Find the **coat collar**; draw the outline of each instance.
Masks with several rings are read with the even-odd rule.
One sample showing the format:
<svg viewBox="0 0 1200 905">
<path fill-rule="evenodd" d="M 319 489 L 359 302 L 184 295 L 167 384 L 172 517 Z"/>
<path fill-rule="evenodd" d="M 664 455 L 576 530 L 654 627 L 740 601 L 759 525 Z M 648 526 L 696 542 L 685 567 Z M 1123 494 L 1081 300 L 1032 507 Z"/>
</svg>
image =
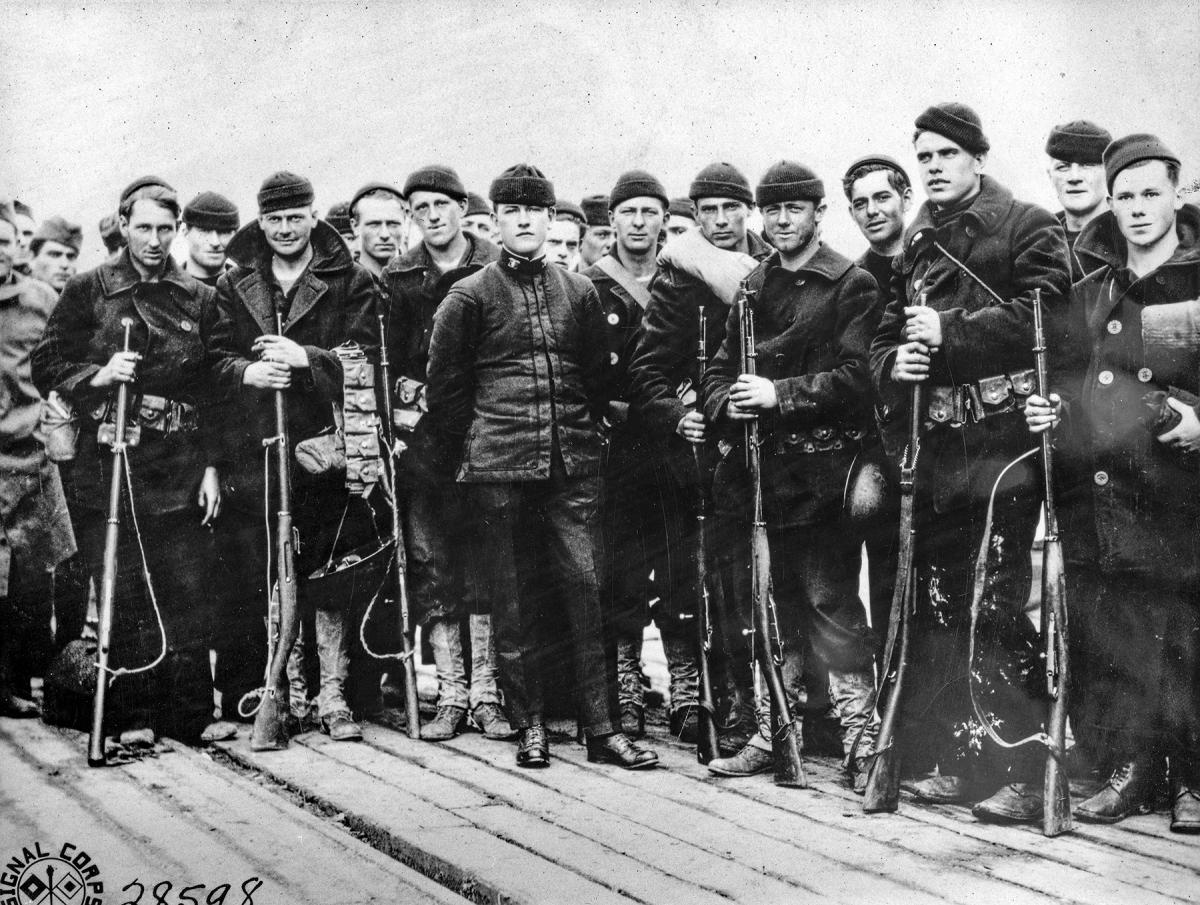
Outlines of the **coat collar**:
<svg viewBox="0 0 1200 905">
<path fill-rule="evenodd" d="M 1102 266 L 1121 271 L 1125 266 L 1127 245 L 1119 230 L 1115 215 L 1112 211 L 1105 211 L 1087 224 L 1075 243 L 1075 252 L 1085 264 L 1085 270 L 1092 271 Z M 1181 243 L 1170 259 L 1159 266 L 1164 267 L 1195 264 L 1200 261 L 1200 208 L 1186 203 L 1177 214 L 1176 229 Z"/>
<path fill-rule="evenodd" d="M 795 271 L 798 282 L 801 274 L 813 274 L 821 277 L 830 282 L 835 282 L 853 266 L 853 262 L 821 242 L 812 257 Z M 780 253 L 775 249 L 762 263 L 762 267 L 765 272 L 782 265 Z"/>
<path fill-rule="evenodd" d="M 1014 200 L 1012 193 L 997 181 L 987 176 L 981 176 L 981 189 L 969 208 L 960 215 L 959 224 L 968 236 L 994 233 L 1011 210 Z M 904 248 L 908 250 L 913 237 L 923 230 L 937 227 L 932 203 L 926 200 L 921 206 L 915 219 L 905 231 Z"/>
<path fill-rule="evenodd" d="M 436 267 L 423 240 L 388 265 L 383 272 L 384 276 L 419 270 L 428 270 Z M 464 231 L 464 235 L 469 245 L 467 253 L 462 261 L 452 269 L 481 267 L 499 258 L 499 249 L 493 244 Z"/>
<path fill-rule="evenodd" d="M 330 274 L 349 269 L 354 263 L 350 250 L 335 229 L 323 220 L 318 220 L 311 234 L 310 241 L 314 255 L 307 270 L 318 274 Z M 228 257 L 242 267 L 262 270 L 265 274 L 270 274 L 271 250 L 256 219 L 249 222 L 238 231 L 230 242 L 228 249 Z"/>
<path fill-rule="evenodd" d="M 101 264 L 98 269 L 98 275 L 102 290 L 107 298 L 126 291 L 143 280 L 132 261 L 127 247 Z M 168 255 L 164 271 L 159 281 L 172 283 L 194 298 L 202 284 L 180 267 L 172 257 Z"/>
</svg>

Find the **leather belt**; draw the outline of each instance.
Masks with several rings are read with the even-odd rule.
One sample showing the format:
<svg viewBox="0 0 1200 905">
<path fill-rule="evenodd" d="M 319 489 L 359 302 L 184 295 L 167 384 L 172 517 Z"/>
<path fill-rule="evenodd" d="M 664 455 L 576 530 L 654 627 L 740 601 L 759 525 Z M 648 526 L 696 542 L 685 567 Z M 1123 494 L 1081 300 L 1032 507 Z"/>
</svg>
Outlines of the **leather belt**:
<svg viewBox="0 0 1200 905">
<path fill-rule="evenodd" d="M 985 419 L 1017 410 L 1022 406 L 1023 400 L 1033 393 L 1035 386 L 1035 372 L 1032 368 L 1020 371 L 984 378 L 974 382 L 950 386 L 938 386 L 930 388 L 927 415 L 932 421 L 958 427 L 970 420 L 976 423 Z"/>
<path fill-rule="evenodd" d="M 132 397 L 129 410 L 131 414 L 129 427 L 135 426 L 168 435 L 175 433 L 190 433 L 199 429 L 198 409 L 193 405 L 152 394 L 139 394 Z M 113 424 L 115 420 L 115 406 L 110 398 L 91 412 L 93 420 L 106 424 Z"/>
<path fill-rule="evenodd" d="M 867 434 L 866 429 L 855 427 L 839 427 L 819 425 L 808 429 L 774 434 L 772 438 L 772 450 L 778 454 L 811 454 L 829 452 L 843 449 L 859 443 Z"/>
</svg>

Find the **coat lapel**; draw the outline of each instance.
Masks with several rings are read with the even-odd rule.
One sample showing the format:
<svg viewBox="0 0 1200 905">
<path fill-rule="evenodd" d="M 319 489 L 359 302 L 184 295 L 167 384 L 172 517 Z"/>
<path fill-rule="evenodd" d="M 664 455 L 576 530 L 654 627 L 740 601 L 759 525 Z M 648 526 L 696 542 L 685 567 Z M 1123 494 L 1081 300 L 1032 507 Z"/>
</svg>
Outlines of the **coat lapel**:
<svg viewBox="0 0 1200 905">
<path fill-rule="evenodd" d="M 274 334 L 276 330 L 273 306 L 271 295 L 271 288 L 257 268 L 252 270 L 237 283 L 238 291 L 252 317 L 265 334 Z"/>
<path fill-rule="evenodd" d="M 288 318 L 284 326 L 285 333 L 292 327 L 314 307 L 328 289 L 328 285 L 318 277 L 309 269 L 303 274 L 290 308 Z"/>
</svg>

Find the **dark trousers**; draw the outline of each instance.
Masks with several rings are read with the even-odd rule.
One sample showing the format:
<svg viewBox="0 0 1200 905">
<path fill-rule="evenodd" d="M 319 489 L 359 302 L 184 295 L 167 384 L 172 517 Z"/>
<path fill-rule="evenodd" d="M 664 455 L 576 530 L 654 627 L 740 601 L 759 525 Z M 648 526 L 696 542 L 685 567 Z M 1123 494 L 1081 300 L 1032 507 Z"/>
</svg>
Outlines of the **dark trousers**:
<svg viewBox="0 0 1200 905">
<path fill-rule="evenodd" d="M 0 599 L 0 689 L 28 699 L 31 695 L 30 678 L 43 676 L 52 656 L 53 646 L 51 631 L 53 572 L 26 569 L 17 556 L 13 556 L 9 567 L 7 596 Z"/>
<path fill-rule="evenodd" d="M 901 717 L 901 747 L 907 774 L 939 766 L 942 773 L 969 777 L 984 785 L 1035 778 L 1045 750 L 1031 744 L 1015 751 L 1002 750 L 986 737 L 970 702 L 968 682 L 968 649 L 975 560 L 983 533 L 985 512 L 982 506 L 935 513 L 918 502 L 915 564 L 917 579 L 916 614 L 912 626 L 909 671 Z M 1030 596 L 1032 571 L 1031 548 L 1041 505 L 1037 495 L 1024 492 L 997 496 L 985 589 L 976 644 L 975 696 L 1000 736 L 1011 741 L 1038 732 L 1044 716 L 1044 675 L 1039 658 L 1040 634 L 1024 612 Z"/>
<path fill-rule="evenodd" d="M 213 699 L 208 650 L 211 616 L 209 539 L 207 529 L 200 527 L 200 511 L 191 509 L 156 516 L 139 509 L 138 516 L 148 569 L 166 635 L 167 655 L 153 671 L 118 677 L 110 687 L 108 730 L 114 734 L 128 728 L 146 727 L 186 742 L 195 742 L 213 714 Z M 161 644 L 159 629 L 143 573 L 143 563 L 127 504 L 121 514 L 109 668 L 143 666 L 157 657 Z M 102 575 L 107 513 L 78 507 L 72 513 L 77 545 L 99 587 Z M 69 624 L 83 626 L 84 613 L 64 614 Z"/>
<path fill-rule="evenodd" d="M 611 680 L 615 672 L 605 652 L 598 580 L 601 546 L 598 525 L 599 478 L 568 478 L 556 455 L 549 480 L 467 485 L 467 494 L 481 522 L 482 571 L 494 603 L 493 616 L 499 678 L 514 726 L 524 729 L 545 719 L 540 647 L 536 632 L 540 614 L 537 602 L 520 589 L 532 586 L 529 573 L 540 559 L 550 572 L 540 584 L 552 586 L 553 591 L 540 598 L 564 607 L 570 634 L 580 720 L 589 736 L 612 733 L 616 719 L 616 690 Z M 535 545 L 541 543 L 540 558 Z"/>
</svg>

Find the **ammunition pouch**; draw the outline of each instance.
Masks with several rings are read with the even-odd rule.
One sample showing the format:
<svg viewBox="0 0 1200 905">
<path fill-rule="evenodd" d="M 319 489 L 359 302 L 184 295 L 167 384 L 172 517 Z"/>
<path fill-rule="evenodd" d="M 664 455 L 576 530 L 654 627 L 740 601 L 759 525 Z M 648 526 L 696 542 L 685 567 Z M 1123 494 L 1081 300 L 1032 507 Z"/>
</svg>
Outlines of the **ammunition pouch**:
<svg viewBox="0 0 1200 905">
<path fill-rule="evenodd" d="M 413 432 L 428 409 L 426 398 L 426 384 L 402 375 L 396 382 L 394 389 L 393 404 L 393 420 L 395 429 Z"/>
<path fill-rule="evenodd" d="M 1028 397 L 1035 389 L 1035 373 L 1032 368 L 1020 371 L 984 378 L 974 382 L 952 386 L 937 386 L 930 388 L 927 415 L 930 421 L 959 428 L 969 420 L 976 423 L 992 417 L 1020 410 Z"/>
<path fill-rule="evenodd" d="M 151 394 L 136 394 L 129 397 L 129 414 L 125 428 L 125 442 L 128 447 L 136 447 L 140 442 L 142 430 L 146 430 L 165 437 L 175 434 L 193 433 L 199 429 L 198 410 L 194 405 Z M 98 422 L 97 439 L 99 444 L 111 447 L 115 443 L 116 429 L 116 406 L 114 400 L 109 399 L 92 411 L 92 419 Z"/>
<path fill-rule="evenodd" d="M 376 401 L 374 367 L 369 363 L 363 350 L 356 343 L 348 343 L 333 350 L 342 362 L 343 380 L 342 428 L 346 476 L 346 486 L 350 493 L 365 497 L 379 480 L 382 472 L 379 436 L 380 424 Z"/>
<path fill-rule="evenodd" d="M 35 440 L 42 444 L 49 459 L 55 462 L 68 462 L 75 459 L 80 426 L 71 404 L 52 390 L 47 399 L 43 400 L 39 415 L 39 420 L 33 435 Z"/>
<path fill-rule="evenodd" d="M 819 425 L 808 429 L 775 434 L 772 438 L 772 450 L 777 454 L 812 454 L 834 452 L 849 448 L 857 448 L 867 434 L 867 430 L 859 427 Z"/>
</svg>

